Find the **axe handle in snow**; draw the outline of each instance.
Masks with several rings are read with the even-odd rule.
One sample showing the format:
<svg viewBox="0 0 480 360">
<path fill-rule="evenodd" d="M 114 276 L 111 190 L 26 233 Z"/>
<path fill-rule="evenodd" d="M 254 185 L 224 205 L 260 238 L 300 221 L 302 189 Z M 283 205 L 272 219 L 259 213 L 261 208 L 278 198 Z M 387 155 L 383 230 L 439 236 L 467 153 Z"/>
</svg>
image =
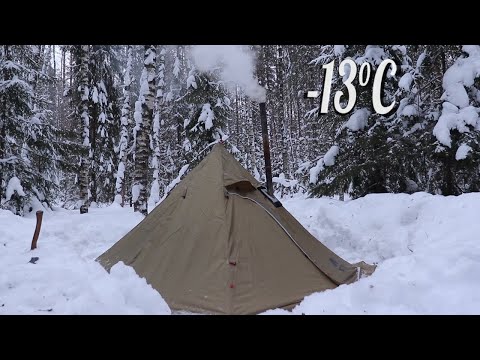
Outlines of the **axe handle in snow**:
<svg viewBox="0 0 480 360">
<path fill-rule="evenodd" d="M 40 232 L 43 215 L 43 211 L 40 210 L 36 212 L 36 226 L 32 241 L 31 246 L 31 250 L 37 249 L 36 248 L 37 242 L 39 235 Z"/>
</svg>

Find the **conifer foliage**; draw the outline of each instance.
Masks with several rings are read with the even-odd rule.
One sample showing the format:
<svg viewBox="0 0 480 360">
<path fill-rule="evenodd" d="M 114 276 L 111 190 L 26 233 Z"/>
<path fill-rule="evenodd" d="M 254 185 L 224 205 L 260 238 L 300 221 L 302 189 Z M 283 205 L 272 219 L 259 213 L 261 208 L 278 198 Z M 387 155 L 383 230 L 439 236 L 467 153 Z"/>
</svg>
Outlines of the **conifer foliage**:
<svg viewBox="0 0 480 360">
<path fill-rule="evenodd" d="M 202 49 L 184 45 L 40 45 L 30 46 L 0 45 L 0 208 L 22 215 L 39 208 L 59 206 L 75 209 L 109 205 L 114 201 L 146 215 L 163 199 L 179 180 L 206 156 L 215 142 L 222 141 L 242 164 L 260 181 L 265 181 L 262 137 L 258 103 L 265 101 L 274 187 L 279 197 L 301 192 L 314 196 L 358 198 L 371 193 L 410 193 L 422 191 L 434 194 L 453 195 L 480 190 L 480 47 L 476 45 L 270 45 L 239 47 L 229 54 L 222 54 L 214 48 Z M 382 82 L 381 103 L 385 105 L 395 102 L 394 108 L 386 114 L 379 114 L 373 105 L 373 81 L 380 64 L 388 58 L 396 64 L 395 74 L 388 67 Z M 333 108 L 336 100 L 344 109 L 349 102 L 345 82 L 351 71 L 350 65 L 339 68 L 342 61 L 353 61 L 358 70 L 352 84 L 356 91 L 356 101 L 350 112 L 344 113 Z M 360 67 L 367 63 L 371 70 L 369 82 L 359 84 Z M 323 96 L 328 65 L 333 66 L 330 96 Z M 249 79 L 249 75 L 266 89 L 266 99 Z M 319 91 L 320 96 L 314 99 L 305 97 L 306 91 Z M 321 111 L 325 98 L 329 103 L 326 113 Z"/>
</svg>

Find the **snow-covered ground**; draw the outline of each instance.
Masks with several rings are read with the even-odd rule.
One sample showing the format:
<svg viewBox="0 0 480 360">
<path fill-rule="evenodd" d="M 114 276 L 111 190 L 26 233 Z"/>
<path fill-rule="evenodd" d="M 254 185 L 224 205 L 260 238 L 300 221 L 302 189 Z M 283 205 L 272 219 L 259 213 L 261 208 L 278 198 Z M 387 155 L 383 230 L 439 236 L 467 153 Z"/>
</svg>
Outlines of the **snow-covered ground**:
<svg viewBox="0 0 480 360">
<path fill-rule="evenodd" d="M 468 194 L 456 197 L 444 197 L 418 193 L 413 195 L 391 194 L 370 195 L 358 200 L 342 202 L 337 200 L 296 198 L 283 200 L 283 204 L 313 234 L 339 255 L 352 262 L 361 260 L 379 264 L 374 274 L 353 284 L 309 296 L 291 312 L 271 309 L 264 314 L 480 314 L 480 220 L 480 193 Z M 158 293 L 154 290 L 130 268 L 120 264 L 116 265 L 109 276 L 94 259 L 137 224 L 143 218 L 129 209 L 115 204 L 106 208 L 94 208 L 87 214 L 81 215 L 76 211 L 59 210 L 45 213 L 37 250 L 29 251 L 35 224 L 34 216 L 21 218 L 0 209 L 0 314 L 169 314 L 170 310 Z M 28 262 L 33 257 L 38 257 L 36 264 Z"/>
<path fill-rule="evenodd" d="M 141 221 L 142 216 L 134 213 L 130 208 L 122 208 L 116 203 L 107 208 L 90 208 L 88 214 L 80 215 L 78 211 L 59 210 L 45 212 L 36 251 L 29 251 L 36 221 L 34 213 L 27 218 L 21 218 L 7 211 L 0 210 L 0 314 L 169 314 L 170 310 L 160 295 L 142 279 L 138 277 L 132 268 L 119 264 L 113 267 L 110 275 L 94 260 L 132 228 Z M 33 257 L 39 257 L 35 264 L 29 262 Z"/>
</svg>

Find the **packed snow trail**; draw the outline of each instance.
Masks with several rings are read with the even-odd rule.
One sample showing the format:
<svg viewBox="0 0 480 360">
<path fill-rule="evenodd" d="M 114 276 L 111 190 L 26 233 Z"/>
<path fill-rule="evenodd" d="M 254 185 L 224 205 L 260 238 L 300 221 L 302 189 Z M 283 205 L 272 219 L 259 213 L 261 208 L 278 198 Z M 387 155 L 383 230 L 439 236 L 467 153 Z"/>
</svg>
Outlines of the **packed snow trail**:
<svg viewBox="0 0 480 360">
<path fill-rule="evenodd" d="M 411 195 L 387 194 L 369 195 L 358 200 L 342 202 L 325 198 L 315 199 L 294 198 L 281 200 L 285 207 L 316 237 L 332 250 L 350 262 L 363 261 L 379 264 L 374 274 L 355 283 L 308 296 L 291 313 L 280 309 L 268 310 L 265 314 L 480 314 L 480 246 L 479 235 L 480 193 L 467 194 L 456 197 L 433 196 L 425 193 Z M 78 211 L 57 210 L 45 212 L 37 249 L 30 252 L 30 244 L 35 226 L 35 217 L 33 213 L 26 218 L 14 216 L 11 212 L 0 210 L 0 314 L 170 314 L 170 310 L 160 295 L 130 268 L 118 263 L 109 275 L 94 259 L 106 250 L 142 220 L 142 216 L 130 209 L 114 204 L 106 208 L 91 208 L 88 214 L 80 215 Z M 36 264 L 28 263 L 32 257 L 40 257 Z"/>
</svg>

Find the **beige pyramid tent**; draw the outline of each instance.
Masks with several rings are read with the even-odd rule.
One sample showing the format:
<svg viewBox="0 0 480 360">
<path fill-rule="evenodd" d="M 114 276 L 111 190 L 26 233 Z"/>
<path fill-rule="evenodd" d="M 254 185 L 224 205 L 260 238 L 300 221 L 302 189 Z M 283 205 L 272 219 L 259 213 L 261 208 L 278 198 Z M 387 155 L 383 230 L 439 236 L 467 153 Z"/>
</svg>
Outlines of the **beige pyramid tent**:
<svg viewBox="0 0 480 360">
<path fill-rule="evenodd" d="M 331 251 L 315 238 L 280 204 L 276 204 L 259 189 L 261 185 L 248 171 L 243 168 L 221 144 L 217 144 L 198 166 L 191 171 L 149 215 L 132 230 L 97 259 L 108 270 L 120 260 L 133 267 L 139 276 L 144 277 L 162 296 L 172 309 L 198 313 L 225 314 L 256 314 L 272 308 L 291 308 L 300 302 L 306 295 L 356 281 L 361 276 L 371 274 L 375 268 L 364 263 L 350 264 Z"/>
</svg>

